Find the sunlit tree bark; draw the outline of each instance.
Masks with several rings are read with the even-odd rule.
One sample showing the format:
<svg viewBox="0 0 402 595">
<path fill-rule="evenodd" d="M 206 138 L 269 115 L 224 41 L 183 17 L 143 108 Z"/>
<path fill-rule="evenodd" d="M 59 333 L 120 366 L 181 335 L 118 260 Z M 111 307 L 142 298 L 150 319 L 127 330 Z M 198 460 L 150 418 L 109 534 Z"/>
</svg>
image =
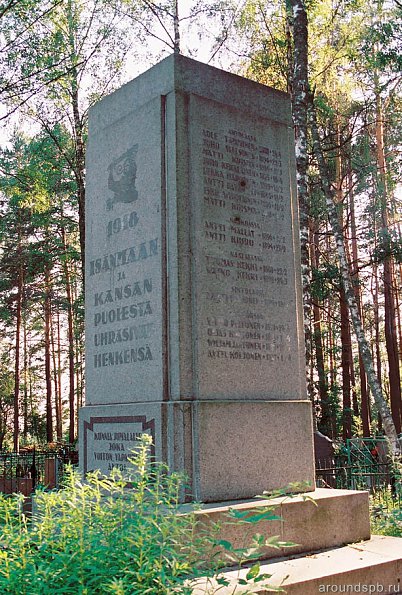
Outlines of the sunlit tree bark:
<svg viewBox="0 0 402 595">
<path fill-rule="evenodd" d="M 314 149 L 317 159 L 320 172 L 322 188 L 326 199 L 329 219 L 335 239 L 341 276 L 347 302 L 356 337 L 362 356 L 364 366 L 373 397 L 382 420 L 383 426 L 393 452 L 398 452 L 399 448 L 397 434 L 392 416 L 376 377 L 369 345 L 366 339 L 359 315 L 359 311 L 357 306 L 346 255 L 342 228 L 339 224 L 339 218 L 330 183 L 330 178 L 325 160 L 323 155 L 313 102 L 311 102 L 311 115 Z"/>
<path fill-rule="evenodd" d="M 376 120 L 375 124 L 376 140 L 376 158 L 378 167 L 377 180 L 377 188 L 381 204 L 382 230 L 382 239 L 384 246 L 383 278 L 384 286 L 385 334 L 388 361 L 391 409 L 394 422 L 397 433 L 401 433 L 402 427 L 401 386 L 396 320 L 396 309 L 394 293 L 394 267 L 393 258 L 390 252 L 390 235 L 387 198 L 388 197 L 387 180 L 384 140 L 384 120 L 382 104 L 379 88 L 378 73 L 375 73 L 376 85 Z"/>
<path fill-rule="evenodd" d="M 310 322 L 311 312 L 311 303 L 310 288 L 311 282 L 309 244 L 309 202 L 308 179 L 307 120 L 308 98 L 308 36 L 307 17 L 303 0 L 286 0 L 286 10 L 289 27 L 293 34 L 293 70 L 291 78 L 293 120 L 295 135 L 295 146 L 297 177 L 297 188 L 299 209 L 302 277 L 304 325 L 306 364 L 306 380 L 310 376 L 309 371 L 312 349 L 312 342 Z M 311 383 L 307 382 L 311 400 L 313 397 L 311 387 Z"/>
</svg>

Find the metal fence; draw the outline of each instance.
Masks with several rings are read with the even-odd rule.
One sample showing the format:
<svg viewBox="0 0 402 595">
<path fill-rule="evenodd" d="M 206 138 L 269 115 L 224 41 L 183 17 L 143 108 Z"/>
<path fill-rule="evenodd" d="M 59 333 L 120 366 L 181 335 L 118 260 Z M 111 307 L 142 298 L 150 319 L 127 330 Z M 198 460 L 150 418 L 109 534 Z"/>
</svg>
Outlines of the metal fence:
<svg viewBox="0 0 402 595">
<path fill-rule="evenodd" d="M 335 457 L 330 459 L 316 461 L 316 482 L 318 487 L 323 487 L 354 490 L 367 490 L 374 496 L 381 494 L 387 494 L 393 499 L 402 502 L 402 477 L 395 465 L 389 462 L 371 462 L 362 463 L 362 461 L 351 463 L 343 457 Z"/>
<path fill-rule="evenodd" d="M 67 464 L 70 463 L 74 464 L 77 462 L 75 452 L 69 447 L 64 447 L 57 451 L 45 451 L 33 449 L 29 451 L 16 453 L 14 452 L 0 451 L 0 492 L 6 494 L 21 493 L 25 496 L 32 494 L 38 486 L 42 486 L 51 489 L 58 487 L 62 481 L 64 472 Z"/>
<path fill-rule="evenodd" d="M 355 490 L 364 489 L 374 492 L 377 487 L 382 487 L 385 485 L 391 485 L 394 481 L 394 477 L 390 465 L 386 463 L 371 465 L 357 465 L 349 464 L 337 465 L 330 461 L 318 461 L 316 467 L 316 479 L 318 484 L 322 487 L 328 487 L 342 489 L 351 489 Z"/>
</svg>

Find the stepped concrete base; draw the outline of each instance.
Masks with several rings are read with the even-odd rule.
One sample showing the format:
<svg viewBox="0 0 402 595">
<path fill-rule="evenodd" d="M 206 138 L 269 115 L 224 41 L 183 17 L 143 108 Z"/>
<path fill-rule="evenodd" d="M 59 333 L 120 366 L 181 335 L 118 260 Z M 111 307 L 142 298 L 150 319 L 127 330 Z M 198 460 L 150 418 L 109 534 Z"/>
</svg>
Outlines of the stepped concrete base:
<svg viewBox="0 0 402 595">
<path fill-rule="evenodd" d="M 318 595 L 322 593 L 369 593 L 373 595 L 402 593 L 402 539 L 394 537 L 373 536 L 370 540 L 297 558 L 270 562 L 261 565 L 261 571 L 272 576 L 267 582 L 272 587 L 280 587 L 289 595 Z M 239 572 L 231 570 L 222 574 L 231 582 L 231 586 L 219 587 L 218 595 L 231 595 L 238 580 L 246 577 L 247 568 Z M 212 581 L 194 586 L 193 595 L 206 595 L 214 593 L 218 585 Z M 259 586 L 253 593 L 263 594 L 273 592 L 266 586 Z M 235 591 L 236 595 L 247 592 L 250 587 L 237 586 Z"/>
<path fill-rule="evenodd" d="M 368 493 L 363 491 L 335 490 L 321 488 L 301 495 L 285 496 L 267 500 L 259 499 L 220 504 L 206 504 L 196 512 L 203 529 L 208 530 L 208 524 L 221 523 L 219 538 L 228 541 L 235 547 L 243 547 L 249 544 L 252 536 L 257 533 L 267 536 L 277 535 L 281 541 L 292 542 L 298 545 L 279 550 L 270 548 L 262 552 L 262 558 L 294 555 L 310 551 L 316 551 L 359 541 L 370 539 L 369 504 Z M 227 512 L 231 509 L 237 511 L 255 513 L 267 506 L 275 508 L 274 512 L 281 520 L 263 520 L 255 524 L 228 523 Z M 189 510 L 189 506 L 185 505 L 182 510 Z"/>
</svg>

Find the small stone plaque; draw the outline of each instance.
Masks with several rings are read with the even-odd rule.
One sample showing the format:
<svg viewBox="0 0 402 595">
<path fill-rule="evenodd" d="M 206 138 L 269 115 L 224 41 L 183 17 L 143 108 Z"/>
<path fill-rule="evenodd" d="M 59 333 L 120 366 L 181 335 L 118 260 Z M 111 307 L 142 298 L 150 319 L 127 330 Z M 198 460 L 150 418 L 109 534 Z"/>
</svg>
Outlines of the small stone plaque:
<svg viewBox="0 0 402 595">
<path fill-rule="evenodd" d="M 138 447 L 141 435 L 148 434 L 152 439 L 152 445 L 150 453 L 153 458 L 161 459 L 161 409 L 156 405 L 145 403 L 139 403 L 134 405 L 106 406 L 93 406 L 83 408 L 81 412 L 80 445 L 80 465 L 84 474 L 97 469 L 107 476 L 116 467 L 124 473 L 128 472 L 132 466 L 128 460 Z"/>
<path fill-rule="evenodd" d="M 137 446 L 142 435 L 146 433 L 152 437 L 153 445 L 155 441 L 155 419 L 147 420 L 145 416 L 122 416 L 118 417 L 91 417 L 89 421 L 84 423 L 84 442 L 86 455 L 84 459 L 84 472 L 98 469 L 106 475 L 116 468 L 123 472 L 127 472 L 130 467 L 129 458 Z M 88 451 L 88 442 L 92 438 L 93 450 Z M 150 452 L 154 457 L 155 451 L 154 446 Z M 88 436 L 92 431 L 92 437 Z"/>
</svg>

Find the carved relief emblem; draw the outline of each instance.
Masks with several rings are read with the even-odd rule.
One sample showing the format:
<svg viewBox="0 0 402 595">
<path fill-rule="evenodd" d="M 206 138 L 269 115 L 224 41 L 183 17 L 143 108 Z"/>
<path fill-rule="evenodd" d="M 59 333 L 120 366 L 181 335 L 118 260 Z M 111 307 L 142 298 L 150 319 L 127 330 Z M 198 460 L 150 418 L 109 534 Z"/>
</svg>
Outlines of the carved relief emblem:
<svg viewBox="0 0 402 595">
<path fill-rule="evenodd" d="M 119 202 L 126 203 L 131 203 L 138 199 L 138 192 L 135 186 L 137 171 L 136 157 L 138 149 L 138 145 L 136 144 L 111 163 L 108 168 L 108 187 L 113 193 L 113 197 L 107 200 L 107 210 L 112 210 L 114 204 Z"/>
</svg>

